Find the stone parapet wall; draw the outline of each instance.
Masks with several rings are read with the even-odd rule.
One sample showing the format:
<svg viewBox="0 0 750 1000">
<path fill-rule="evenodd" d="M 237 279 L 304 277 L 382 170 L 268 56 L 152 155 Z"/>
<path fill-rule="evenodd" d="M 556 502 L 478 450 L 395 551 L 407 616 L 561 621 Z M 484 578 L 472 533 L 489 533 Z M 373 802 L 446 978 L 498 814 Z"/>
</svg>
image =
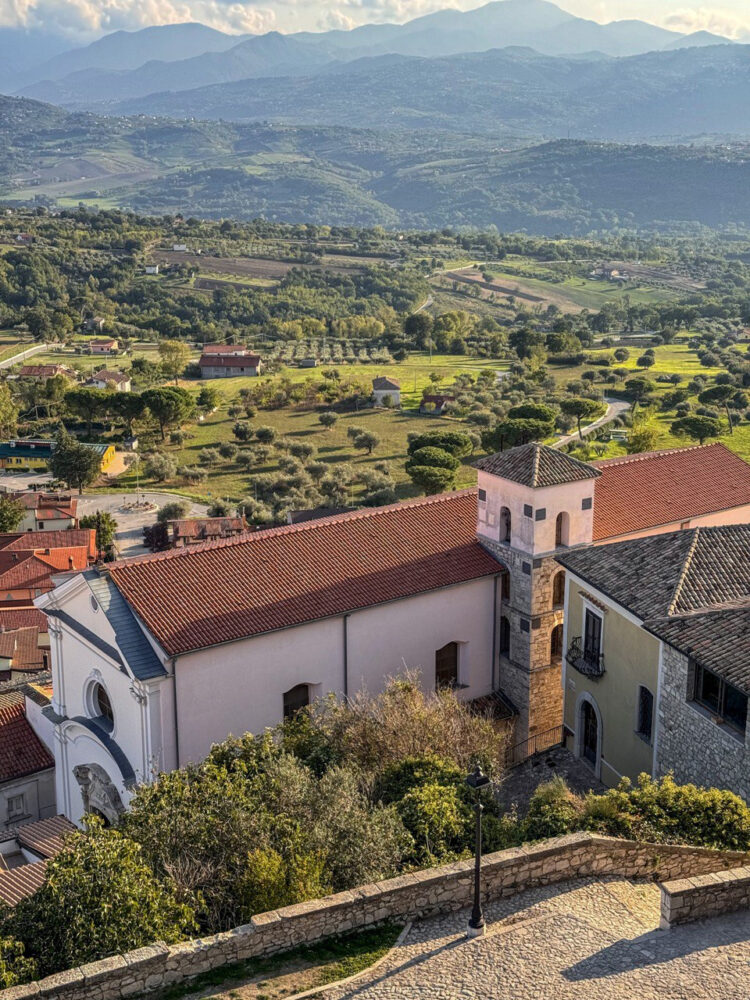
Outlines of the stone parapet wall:
<svg viewBox="0 0 750 1000">
<path fill-rule="evenodd" d="M 725 871 L 710 872 L 688 878 L 665 882 L 661 887 L 661 926 L 665 929 L 675 925 L 712 917 L 750 907 L 750 867 L 744 866 Z"/>
<path fill-rule="evenodd" d="M 227 932 L 169 946 L 160 942 L 123 955 L 112 956 L 29 984 L 0 991 L 0 1000 L 117 1000 L 159 990 L 221 966 L 285 951 L 292 947 L 388 921 L 412 919 L 462 909 L 471 905 L 473 861 L 469 860 L 425 870 L 254 916 L 248 924 Z M 750 865 L 750 855 L 681 846 L 644 844 L 585 833 L 579 833 L 488 855 L 482 860 L 483 894 L 486 901 L 496 900 L 532 888 L 583 876 L 618 875 L 628 878 L 680 879 Z"/>
</svg>

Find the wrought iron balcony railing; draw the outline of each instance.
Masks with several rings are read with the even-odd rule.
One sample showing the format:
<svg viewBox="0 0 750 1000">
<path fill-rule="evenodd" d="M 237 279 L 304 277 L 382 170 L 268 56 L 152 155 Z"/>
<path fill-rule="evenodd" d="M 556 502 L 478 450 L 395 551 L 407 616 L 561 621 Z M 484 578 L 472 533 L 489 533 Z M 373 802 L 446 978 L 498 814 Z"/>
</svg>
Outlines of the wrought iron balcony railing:
<svg viewBox="0 0 750 1000">
<path fill-rule="evenodd" d="M 603 654 L 585 648 L 581 637 L 575 637 L 571 641 L 566 657 L 567 662 L 579 672 L 590 677 L 600 677 L 605 671 Z"/>
</svg>

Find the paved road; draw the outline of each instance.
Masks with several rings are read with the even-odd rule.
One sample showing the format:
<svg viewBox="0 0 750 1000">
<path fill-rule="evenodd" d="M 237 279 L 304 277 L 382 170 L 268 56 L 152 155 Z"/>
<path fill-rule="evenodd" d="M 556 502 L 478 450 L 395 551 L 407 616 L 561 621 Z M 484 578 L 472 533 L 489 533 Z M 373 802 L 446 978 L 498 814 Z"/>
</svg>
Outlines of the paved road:
<svg viewBox="0 0 750 1000">
<path fill-rule="evenodd" d="M 659 889 L 654 883 L 589 878 L 531 890 L 486 907 L 487 936 L 469 941 L 465 938 L 468 910 L 414 924 L 404 940 L 377 969 L 346 986 L 331 988 L 318 995 L 323 1000 L 532 1000 L 746 1000 L 750 994 L 750 916 L 742 912 L 701 923 L 678 926 L 668 931 L 659 930 Z"/>
<path fill-rule="evenodd" d="M 171 502 L 178 501 L 186 502 L 189 507 L 188 514 L 195 516 L 205 515 L 208 506 L 189 501 L 185 498 L 175 494 L 149 493 L 140 493 L 140 500 L 148 506 L 135 506 L 135 493 L 126 495 L 121 493 L 83 496 L 79 500 L 79 517 L 98 511 L 108 511 L 116 520 L 119 527 L 115 538 L 120 557 L 128 557 L 146 553 L 148 551 L 142 543 L 142 533 L 144 526 L 152 524 L 155 520 L 158 509 Z"/>
<path fill-rule="evenodd" d="M 607 410 L 603 416 L 592 423 L 583 427 L 582 432 L 585 437 L 593 431 L 611 422 L 631 408 L 631 403 L 622 400 L 605 397 L 604 400 L 607 404 Z M 577 429 L 572 433 L 559 438 L 552 447 L 558 448 L 579 440 Z"/>
<path fill-rule="evenodd" d="M 8 368 L 36 354 L 44 351 L 48 349 L 48 345 L 43 343 L 38 345 L 33 346 L 0 362 L 0 369 Z"/>
</svg>

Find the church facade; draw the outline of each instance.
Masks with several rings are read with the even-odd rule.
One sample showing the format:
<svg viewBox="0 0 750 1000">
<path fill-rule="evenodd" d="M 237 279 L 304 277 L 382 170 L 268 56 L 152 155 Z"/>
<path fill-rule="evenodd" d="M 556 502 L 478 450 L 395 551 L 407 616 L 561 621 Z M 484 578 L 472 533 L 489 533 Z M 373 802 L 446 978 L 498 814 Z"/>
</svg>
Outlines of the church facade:
<svg viewBox="0 0 750 1000">
<path fill-rule="evenodd" d="M 320 696 L 376 692 L 407 668 L 418 672 L 426 691 L 446 684 L 467 701 L 498 692 L 516 710 L 515 739 L 543 738 L 562 726 L 565 572 L 557 558 L 569 550 L 647 529 L 616 513 L 619 500 L 632 494 L 633 469 L 642 479 L 646 466 L 632 462 L 585 464 L 546 446 L 528 444 L 478 461 L 478 488 L 251 533 L 94 568 L 70 578 L 36 601 L 49 618 L 54 695 L 47 713 L 54 726 L 58 810 L 77 823 L 88 809 L 115 823 L 138 783 L 205 756 L 212 743 L 246 732 L 260 732 Z M 669 452 L 670 475 L 658 455 L 636 458 L 653 462 L 652 491 L 666 499 L 647 506 L 651 532 L 660 531 L 676 513 L 682 527 L 690 523 L 738 523 L 750 520 L 750 468 L 721 446 Z M 677 492 L 685 469 L 696 453 L 724 469 L 713 487 Z"/>
</svg>

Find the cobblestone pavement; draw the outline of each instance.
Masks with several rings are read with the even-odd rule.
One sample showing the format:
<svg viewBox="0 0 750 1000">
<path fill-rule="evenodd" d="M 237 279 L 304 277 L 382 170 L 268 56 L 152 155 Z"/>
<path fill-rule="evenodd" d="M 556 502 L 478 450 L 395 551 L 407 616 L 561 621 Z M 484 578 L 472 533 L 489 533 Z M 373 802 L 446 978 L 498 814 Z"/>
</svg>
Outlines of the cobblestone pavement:
<svg viewBox="0 0 750 1000">
<path fill-rule="evenodd" d="M 569 788 L 576 793 L 583 794 L 590 790 L 601 792 L 605 790 L 605 786 L 596 778 L 591 767 L 583 760 L 575 757 L 571 751 L 561 747 L 556 747 L 533 756 L 520 765 L 508 771 L 499 790 L 499 799 L 506 809 L 515 804 L 521 816 L 526 813 L 531 796 L 539 784 L 549 781 L 557 775 L 564 778 Z"/>
<path fill-rule="evenodd" d="M 743 912 L 665 931 L 658 930 L 660 889 L 654 884 L 615 879 L 582 879 L 529 891 L 486 907 L 487 936 L 470 941 L 465 936 L 468 910 L 415 923 L 403 942 L 370 977 L 366 975 L 347 986 L 333 987 L 319 995 L 326 1000 L 579 1000 L 746 1000 L 750 995 L 750 916 Z"/>
</svg>

